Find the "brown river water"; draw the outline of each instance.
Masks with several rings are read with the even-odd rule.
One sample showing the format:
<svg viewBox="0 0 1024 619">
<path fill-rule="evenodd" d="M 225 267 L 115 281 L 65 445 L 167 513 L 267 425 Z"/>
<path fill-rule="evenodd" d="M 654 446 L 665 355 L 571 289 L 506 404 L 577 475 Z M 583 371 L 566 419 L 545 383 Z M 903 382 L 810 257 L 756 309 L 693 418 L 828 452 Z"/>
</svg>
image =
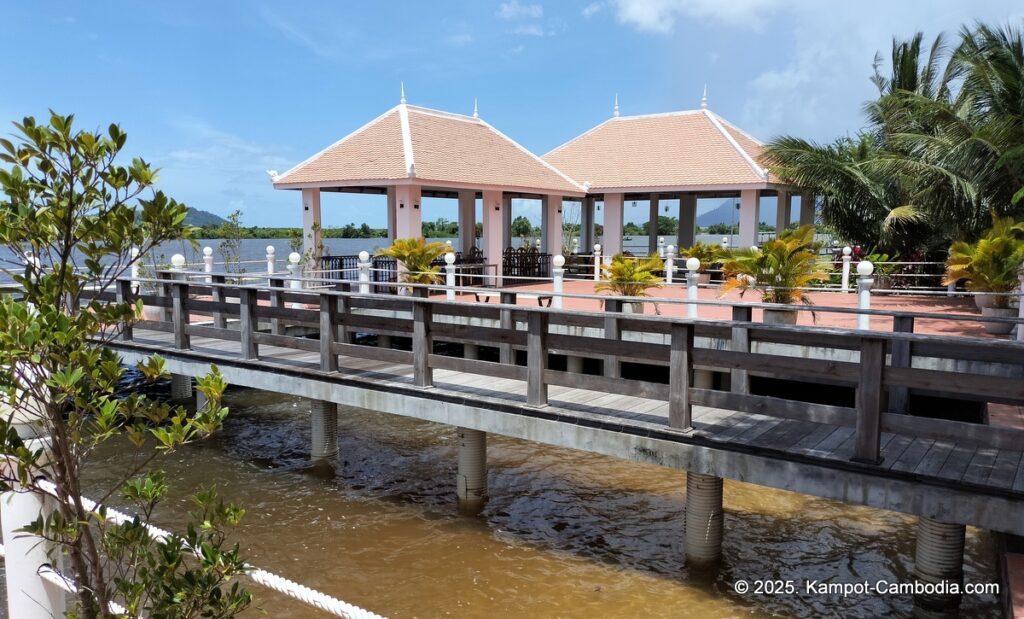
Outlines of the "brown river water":
<svg viewBox="0 0 1024 619">
<path fill-rule="evenodd" d="M 237 388 L 224 397 L 232 413 L 219 435 L 162 459 L 173 493 L 157 523 L 173 528 L 176 516 L 189 506 L 183 497 L 203 485 L 216 483 L 222 494 L 248 509 L 237 536 L 252 563 L 388 617 L 871 617 L 911 615 L 913 601 L 907 596 L 818 596 L 804 593 L 803 582 L 911 581 L 915 527 L 911 517 L 735 482 L 725 482 L 724 566 L 714 573 L 693 573 L 684 566 L 682 550 L 685 477 L 682 472 L 492 435 L 488 437 L 490 502 L 478 517 L 459 516 L 455 506 L 456 440 L 451 427 L 357 409 L 340 409 L 340 454 L 333 467 L 309 465 L 309 403 L 303 399 Z M 965 573 L 967 582 L 994 582 L 995 560 L 991 539 L 984 532 L 968 529 Z M 316 611 L 252 584 L 262 616 L 289 618 L 322 616 Z M 732 592 L 736 580 L 781 579 L 797 582 L 796 595 L 759 596 Z M 97 490 L 120 470 L 123 446 L 113 445 L 102 455 L 89 486 Z M 963 617 L 999 617 L 997 598 L 964 597 Z"/>
</svg>

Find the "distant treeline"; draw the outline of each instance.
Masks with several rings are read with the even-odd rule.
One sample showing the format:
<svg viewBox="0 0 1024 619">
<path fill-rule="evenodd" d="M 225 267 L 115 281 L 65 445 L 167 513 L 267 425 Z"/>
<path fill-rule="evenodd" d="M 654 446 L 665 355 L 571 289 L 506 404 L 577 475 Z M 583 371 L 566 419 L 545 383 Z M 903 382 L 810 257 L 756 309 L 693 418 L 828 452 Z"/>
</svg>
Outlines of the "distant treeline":
<svg viewBox="0 0 1024 619">
<path fill-rule="evenodd" d="M 302 228 L 286 227 L 262 227 L 256 226 L 248 227 L 240 226 L 233 231 L 226 230 L 225 225 L 200 227 L 197 237 L 214 239 L 235 237 L 243 239 L 266 239 L 299 238 L 302 234 Z M 323 238 L 382 238 L 387 237 L 387 228 L 372 228 L 364 223 L 358 226 L 354 224 L 348 224 L 342 227 L 323 228 L 321 234 Z"/>
</svg>

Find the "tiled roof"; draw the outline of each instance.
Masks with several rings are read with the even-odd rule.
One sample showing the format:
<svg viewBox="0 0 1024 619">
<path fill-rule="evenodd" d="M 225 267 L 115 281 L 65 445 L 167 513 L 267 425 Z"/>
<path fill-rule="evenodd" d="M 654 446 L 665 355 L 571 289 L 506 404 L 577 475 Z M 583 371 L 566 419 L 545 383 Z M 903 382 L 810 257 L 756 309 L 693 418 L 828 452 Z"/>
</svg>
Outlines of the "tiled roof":
<svg viewBox="0 0 1024 619">
<path fill-rule="evenodd" d="M 762 148 L 761 143 L 707 110 L 692 111 L 612 118 L 545 155 L 544 159 L 578 182 L 589 183 L 591 192 L 599 192 L 603 189 L 659 187 L 721 186 L 767 183 L 767 173 L 756 163 Z"/>
<path fill-rule="evenodd" d="M 328 148 L 274 179 L 275 187 L 307 183 L 321 186 L 332 183 L 342 185 L 414 179 L 423 185 L 451 186 L 493 186 L 541 193 L 552 192 L 581 195 L 583 189 L 553 167 L 478 118 L 454 114 L 401 104 Z"/>
</svg>

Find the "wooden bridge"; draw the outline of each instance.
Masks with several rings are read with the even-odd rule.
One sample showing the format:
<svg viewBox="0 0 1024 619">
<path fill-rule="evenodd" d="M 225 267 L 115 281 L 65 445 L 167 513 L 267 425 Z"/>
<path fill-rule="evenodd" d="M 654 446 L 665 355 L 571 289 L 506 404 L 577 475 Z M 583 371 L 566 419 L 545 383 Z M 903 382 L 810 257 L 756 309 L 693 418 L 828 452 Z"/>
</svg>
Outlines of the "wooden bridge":
<svg viewBox="0 0 1024 619">
<path fill-rule="evenodd" d="M 685 470 L 697 480 L 726 478 L 911 514 L 959 528 L 962 555 L 962 524 L 1024 535 L 1024 430 L 920 416 L 921 402 L 949 409 L 983 409 L 984 403 L 1024 404 L 1024 346 L 1018 342 L 913 334 L 913 315 L 894 315 L 897 333 L 751 323 L 751 305 L 736 305 L 732 321 L 705 321 L 626 313 L 564 311 L 515 303 L 515 292 L 505 291 L 501 304 L 464 303 L 412 296 L 358 294 L 342 283 L 316 290 L 224 284 L 224 276 L 212 276 L 213 283 L 163 282 L 163 294 L 141 296 L 147 306 L 164 308 L 164 320 L 145 320 L 123 328 L 114 345 L 129 362 L 157 352 L 166 358 L 169 371 L 188 376 L 204 373 L 216 362 L 229 383 L 411 417 Z M 122 281 L 116 297 L 134 299 L 130 282 Z M 607 309 L 622 310 L 622 302 L 612 299 Z"/>
</svg>

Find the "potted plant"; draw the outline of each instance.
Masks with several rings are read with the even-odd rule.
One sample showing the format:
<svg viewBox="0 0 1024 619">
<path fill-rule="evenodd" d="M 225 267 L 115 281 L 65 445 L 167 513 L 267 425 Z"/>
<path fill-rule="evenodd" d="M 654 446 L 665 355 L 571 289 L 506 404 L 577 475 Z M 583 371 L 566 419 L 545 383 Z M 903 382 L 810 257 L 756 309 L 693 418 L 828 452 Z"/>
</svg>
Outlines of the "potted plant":
<svg viewBox="0 0 1024 619">
<path fill-rule="evenodd" d="M 946 273 L 943 283 L 948 284 L 964 280 L 969 291 L 983 294 L 977 295 L 974 300 L 984 316 L 1012 317 L 1016 315 L 1014 307 L 1016 300 L 1011 294 L 1019 287 L 1019 275 L 1024 256 L 1024 222 L 1016 222 L 1010 217 L 993 217 L 993 226 L 974 244 L 959 240 L 951 245 L 946 263 Z M 1005 334 L 1012 331 L 1013 325 L 1009 323 L 995 323 L 985 322 L 986 332 L 997 334 Z"/>
<path fill-rule="evenodd" d="M 427 243 L 423 237 L 412 238 L 396 239 L 391 246 L 381 251 L 379 255 L 395 258 L 404 267 L 399 276 L 400 282 L 419 284 L 433 284 L 438 283 L 440 276 L 440 267 L 431 263 L 448 250 L 447 244 L 440 242 Z M 423 291 L 424 297 L 427 289 L 418 289 Z"/>
<path fill-rule="evenodd" d="M 760 248 L 738 249 L 727 252 L 723 265 L 726 281 L 722 288 L 722 295 L 739 288 L 741 296 L 749 289 L 759 289 L 764 303 L 791 304 L 802 303 L 810 305 L 811 301 L 804 289 L 815 282 L 829 279 L 829 265 L 819 259 L 814 226 L 805 225 L 793 230 L 786 230 L 776 238 L 768 241 Z M 764 322 L 774 324 L 797 324 L 797 310 L 783 309 L 778 310 L 768 309 L 764 311 Z"/>
<path fill-rule="evenodd" d="M 873 288 L 881 290 L 888 290 L 892 289 L 894 284 L 892 276 L 895 272 L 898 265 L 894 264 L 889 254 L 876 252 L 871 252 L 860 259 L 869 261 L 874 265 L 873 275 L 874 283 Z"/>
<path fill-rule="evenodd" d="M 649 289 L 662 287 L 662 281 L 656 274 L 664 270 L 664 264 L 661 258 L 657 256 L 651 256 L 647 258 L 633 258 L 620 254 L 616 254 L 609 263 L 601 266 L 601 279 L 595 286 L 595 292 L 608 292 L 616 296 L 639 297 L 647 297 Z M 623 312 L 643 313 L 643 302 L 631 302 L 623 305 Z M 655 312 L 660 314 L 656 304 Z"/>
<path fill-rule="evenodd" d="M 722 254 L 722 249 L 717 245 L 697 241 L 694 245 L 679 252 L 683 264 L 688 259 L 694 257 L 699 259 L 701 265 L 698 271 L 698 284 L 707 285 L 710 281 L 710 274 L 707 270 L 720 261 Z"/>
</svg>

